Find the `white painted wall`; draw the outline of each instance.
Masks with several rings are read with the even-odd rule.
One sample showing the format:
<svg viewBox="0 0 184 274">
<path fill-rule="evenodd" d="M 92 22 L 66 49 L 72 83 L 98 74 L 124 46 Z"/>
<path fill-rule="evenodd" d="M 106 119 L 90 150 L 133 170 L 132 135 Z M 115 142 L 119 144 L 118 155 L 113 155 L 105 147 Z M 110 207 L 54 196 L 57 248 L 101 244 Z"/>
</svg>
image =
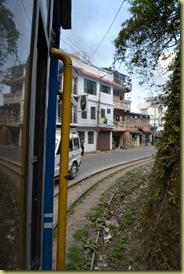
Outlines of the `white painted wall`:
<svg viewBox="0 0 184 274">
<path fill-rule="evenodd" d="M 80 96 L 86 94 L 88 99 L 87 102 L 87 119 L 81 118 L 80 100 L 78 100 L 77 120 L 79 127 L 77 127 L 77 131 L 85 131 L 85 152 L 95 151 L 97 146 L 96 140 L 97 138 L 97 132 L 96 134 L 97 126 L 102 127 L 113 128 L 113 86 L 112 88 L 113 75 L 107 71 L 103 69 L 98 68 L 86 62 L 80 60 L 79 56 L 75 56 L 71 55 L 73 66 L 75 68 L 83 69 L 87 72 L 97 76 L 97 79 L 89 75 L 85 75 L 81 73 L 78 74 L 78 82 L 77 95 Z M 88 79 L 96 82 L 97 86 L 96 95 L 93 95 L 84 93 L 84 79 Z M 105 116 L 107 119 L 107 124 L 97 124 L 97 118 L 98 114 L 97 113 L 99 107 L 99 118 L 101 118 L 101 108 L 105 109 Z M 100 84 L 107 85 L 111 87 L 111 94 L 107 94 L 100 91 Z M 94 144 L 88 144 L 88 131 L 94 131 Z M 96 119 L 91 119 L 91 107 L 95 107 L 96 111 Z M 112 150 L 112 131 L 110 134 L 110 147 Z M 110 81 L 107 83 L 103 82 L 103 80 Z M 107 109 L 110 109 L 110 113 L 107 113 Z"/>
</svg>

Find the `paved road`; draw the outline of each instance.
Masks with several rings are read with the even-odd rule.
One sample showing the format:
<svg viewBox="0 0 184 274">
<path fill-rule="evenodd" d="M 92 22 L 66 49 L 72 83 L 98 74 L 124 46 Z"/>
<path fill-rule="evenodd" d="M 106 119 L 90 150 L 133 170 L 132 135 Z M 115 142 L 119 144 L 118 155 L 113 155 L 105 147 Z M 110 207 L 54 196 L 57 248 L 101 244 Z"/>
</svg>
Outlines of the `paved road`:
<svg viewBox="0 0 184 274">
<path fill-rule="evenodd" d="M 128 150 L 117 149 L 112 151 L 104 152 L 85 153 L 83 157 L 82 158 L 82 163 L 77 176 L 77 178 L 69 182 L 73 183 L 80 180 L 98 171 L 100 171 L 112 166 L 131 161 L 144 158 L 144 157 L 148 157 L 154 154 L 155 154 L 156 150 L 155 148 L 150 146 L 150 147 L 137 148 L 127 149 Z M 0 145 L 0 158 L 4 158 L 13 162 L 21 164 L 21 148 L 13 146 L 4 146 Z"/>
<path fill-rule="evenodd" d="M 145 148 L 139 148 L 124 150 L 117 149 L 109 152 L 91 153 L 84 154 L 82 158 L 82 162 L 77 176 L 75 180 L 71 181 L 74 182 L 82 179 L 96 172 L 119 164 L 124 163 L 131 161 L 140 159 L 151 156 L 156 153 L 156 149 L 153 147 L 149 147 Z"/>
</svg>

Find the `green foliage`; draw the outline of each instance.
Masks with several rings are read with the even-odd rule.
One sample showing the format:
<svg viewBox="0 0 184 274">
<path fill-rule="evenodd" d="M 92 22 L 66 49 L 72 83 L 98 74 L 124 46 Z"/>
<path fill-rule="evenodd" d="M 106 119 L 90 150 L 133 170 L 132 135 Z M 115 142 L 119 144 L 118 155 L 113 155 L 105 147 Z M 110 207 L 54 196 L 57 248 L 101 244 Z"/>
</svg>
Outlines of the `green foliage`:
<svg viewBox="0 0 184 274">
<path fill-rule="evenodd" d="M 124 61 L 130 69 L 130 70 L 135 72 L 135 69 L 143 74 L 143 72 L 149 77 L 153 76 L 151 70 L 154 70 L 159 57 L 162 55 L 165 60 L 166 57 L 165 50 L 171 48 L 174 50 L 179 43 L 180 37 L 180 2 L 175 0 L 168 0 L 164 1 L 160 0 L 154 0 L 150 1 L 146 0 L 127 0 L 130 6 L 129 10 L 131 17 L 124 22 L 117 38 L 114 42 L 116 49 L 115 60 Z"/>
<path fill-rule="evenodd" d="M 150 249 L 148 253 L 148 260 L 151 268 L 156 269 L 162 269 L 175 270 L 180 269 L 180 87 L 179 83 L 180 75 L 180 52 L 178 52 L 175 61 L 172 66 L 173 72 L 165 88 L 165 104 L 167 107 L 167 111 L 165 115 L 165 120 L 164 129 L 161 142 L 158 145 L 158 150 L 150 184 L 149 205 L 147 209 L 147 214 L 148 228 L 145 228 L 149 243 L 150 243 Z"/>
<path fill-rule="evenodd" d="M 69 260 L 69 262 L 66 267 L 66 270 L 87 270 L 89 269 L 91 260 L 92 254 L 96 249 L 96 243 L 92 240 L 90 239 L 89 234 L 89 229 L 88 227 L 84 227 L 79 229 L 74 233 L 74 237 L 77 243 L 77 245 L 71 245 L 73 246 L 69 247 L 67 257 Z"/>
<path fill-rule="evenodd" d="M 85 226 L 84 228 L 78 229 L 74 234 L 74 238 L 80 240 L 80 239 L 84 239 L 88 237 L 88 230 Z"/>
<path fill-rule="evenodd" d="M 164 120 L 165 120 L 164 129 L 161 142 L 158 146 L 158 155 L 160 164 L 164 173 L 162 173 L 165 179 L 168 175 L 176 172 L 179 167 L 180 157 L 180 82 L 180 55 L 178 52 L 175 62 L 173 66 L 173 72 L 165 88 L 165 93 L 166 95 L 165 100 L 165 104 L 167 107 L 167 109 Z"/>
<path fill-rule="evenodd" d="M 108 254 L 108 258 L 111 263 L 121 260 L 125 254 L 125 251 L 127 247 L 129 241 L 129 237 L 127 236 L 120 238 L 118 242 L 111 248 L 109 249 Z"/>
<path fill-rule="evenodd" d="M 16 27 L 13 15 L 9 9 L 5 7 L 5 0 L 0 0 L 0 47 L 0 67 L 3 66 L 5 59 L 6 61 L 7 55 L 17 56 L 17 41 L 19 37 L 20 34 Z"/>
<path fill-rule="evenodd" d="M 132 72 L 141 74 L 142 84 L 146 78 L 148 80 L 153 77 L 155 68 L 160 57 L 165 60 L 172 55 L 165 54 L 169 50 L 175 56 L 170 67 L 170 77 L 163 91 L 163 96 L 165 104 L 167 108 L 164 119 L 164 129 L 162 133 L 162 138 L 157 147 L 158 151 L 150 180 L 149 193 L 145 214 L 145 229 L 147 240 L 146 249 L 149 244 L 148 258 L 149 269 L 156 270 L 175 270 L 180 269 L 180 170 L 180 44 L 180 2 L 177 0 L 168 0 L 164 1 L 160 0 L 126 0 L 130 5 L 129 9 L 131 17 L 122 24 L 122 28 L 117 39 L 115 40 L 116 54 L 116 60 L 124 61 Z"/>
<path fill-rule="evenodd" d="M 75 245 L 74 245 L 70 247 L 69 246 L 68 254 L 67 256 L 70 261 L 71 262 L 66 265 L 66 270 L 80 270 L 82 265 L 83 265 L 83 254 L 79 247 Z"/>
</svg>

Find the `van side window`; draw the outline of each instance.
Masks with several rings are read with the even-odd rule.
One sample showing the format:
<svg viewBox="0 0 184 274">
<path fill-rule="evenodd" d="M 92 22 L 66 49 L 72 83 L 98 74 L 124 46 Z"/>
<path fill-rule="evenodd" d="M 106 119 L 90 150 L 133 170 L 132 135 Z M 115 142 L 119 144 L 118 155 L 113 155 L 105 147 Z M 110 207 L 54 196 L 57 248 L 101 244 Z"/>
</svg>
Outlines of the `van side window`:
<svg viewBox="0 0 184 274">
<path fill-rule="evenodd" d="M 79 148 L 79 139 L 77 138 L 72 139 L 74 140 L 74 150 L 80 149 Z"/>
<path fill-rule="evenodd" d="M 73 151 L 72 140 L 70 140 L 69 145 L 69 151 Z"/>
<path fill-rule="evenodd" d="M 56 154 L 57 155 L 61 154 L 60 153 L 60 143 Z"/>
</svg>

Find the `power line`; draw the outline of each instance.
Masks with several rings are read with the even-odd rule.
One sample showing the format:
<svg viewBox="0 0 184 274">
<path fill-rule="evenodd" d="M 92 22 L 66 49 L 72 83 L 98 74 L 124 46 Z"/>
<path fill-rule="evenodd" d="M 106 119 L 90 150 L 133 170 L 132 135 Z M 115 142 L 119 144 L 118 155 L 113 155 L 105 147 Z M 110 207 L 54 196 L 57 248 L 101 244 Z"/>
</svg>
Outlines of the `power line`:
<svg viewBox="0 0 184 274">
<path fill-rule="evenodd" d="M 28 13 L 24 4 L 22 0 L 20 0 L 22 5 L 27 17 L 30 24 L 31 24 L 31 19 L 29 17 Z"/>
<path fill-rule="evenodd" d="M 81 51 L 84 57 L 84 59 L 87 58 L 86 60 L 89 62 L 90 56 L 89 58 L 89 54 L 84 51 L 79 45 L 66 35 L 63 33 L 62 34 L 63 38 L 61 40 L 61 41 L 69 46 L 72 50 L 76 51 L 76 49 L 75 49 L 65 41 L 63 39 L 64 37 L 65 38 L 77 48 Z M 92 59 L 91 59 L 93 64 L 95 65 L 95 63 L 97 67 L 99 67 L 98 62 L 96 62 Z M 106 62 L 100 55 L 98 55 L 100 58 Z M 107 63 L 108 65 L 110 64 L 108 63 Z"/>
<path fill-rule="evenodd" d="M 114 22 L 118 15 L 125 0 L 123 0 L 123 2 L 121 4 L 119 9 L 118 10 L 118 11 L 115 16 L 109 28 L 105 34 L 101 41 L 97 47 L 89 57 L 91 58 L 94 54 L 95 52 L 96 54 L 96 52 L 104 40 L 106 36 L 110 30 Z"/>
</svg>

